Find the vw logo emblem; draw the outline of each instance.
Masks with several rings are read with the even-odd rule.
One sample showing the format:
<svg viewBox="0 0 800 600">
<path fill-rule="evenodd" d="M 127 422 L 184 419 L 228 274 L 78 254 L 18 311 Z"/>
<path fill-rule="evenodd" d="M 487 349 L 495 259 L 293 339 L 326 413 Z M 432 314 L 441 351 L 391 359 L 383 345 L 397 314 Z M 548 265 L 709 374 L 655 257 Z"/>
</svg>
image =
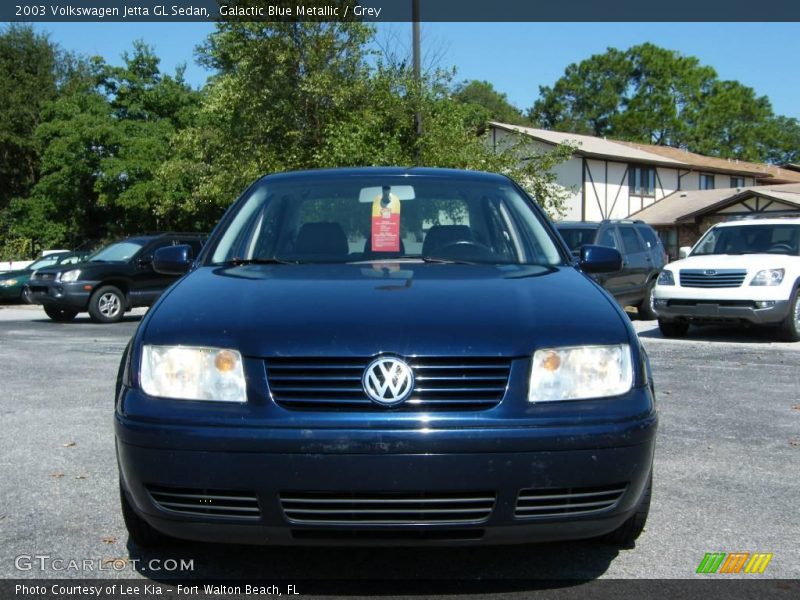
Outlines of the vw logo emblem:
<svg viewBox="0 0 800 600">
<path fill-rule="evenodd" d="M 370 399 L 383 406 L 392 406 L 402 403 L 410 396 L 414 388 L 414 375 L 409 365 L 400 359 L 389 357 L 382 357 L 374 360 L 366 367 L 362 380 L 363 388 Z"/>
</svg>

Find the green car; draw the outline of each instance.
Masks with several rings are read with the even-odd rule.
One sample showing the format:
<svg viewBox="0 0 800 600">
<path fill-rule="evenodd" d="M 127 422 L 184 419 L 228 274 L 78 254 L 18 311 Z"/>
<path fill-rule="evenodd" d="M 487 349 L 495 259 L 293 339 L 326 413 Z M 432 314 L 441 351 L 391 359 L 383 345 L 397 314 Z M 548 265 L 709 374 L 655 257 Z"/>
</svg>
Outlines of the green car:
<svg viewBox="0 0 800 600">
<path fill-rule="evenodd" d="M 0 302 L 18 301 L 24 300 L 23 289 L 28 282 L 33 272 L 40 268 L 78 263 L 82 262 L 88 254 L 87 252 L 62 252 L 47 255 L 35 261 L 23 269 L 5 272 L 0 272 Z"/>
</svg>

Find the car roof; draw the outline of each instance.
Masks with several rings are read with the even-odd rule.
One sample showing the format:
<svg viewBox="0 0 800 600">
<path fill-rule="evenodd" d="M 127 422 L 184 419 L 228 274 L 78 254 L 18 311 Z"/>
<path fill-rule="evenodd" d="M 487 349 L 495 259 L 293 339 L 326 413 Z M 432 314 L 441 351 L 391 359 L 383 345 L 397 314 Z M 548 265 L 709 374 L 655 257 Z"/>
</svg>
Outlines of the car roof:
<svg viewBox="0 0 800 600">
<path fill-rule="evenodd" d="M 561 228 L 571 228 L 594 229 L 598 228 L 603 223 L 599 222 L 573 221 L 560 221 L 555 223 L 556 227 Z"/>
<path fill-rule="evenodd" d="M 722 222 L 715 225 L 718 227 L 745 226 L 768 225 L 800 225 L 800 218 L 758 218 L 756 219 L 741 219 Z"/>
<path fill-rule="evenodd" d="M 119 239 L 109 243 L 109 245 L 113 243 L 128 242 L 137 242 L 143 244 L 149 243 L 151 241 L 165 237 L 175 236 L 182 237 L 195 237 L 201 239 L 207 236 L 209 234 L 193 232 L 162 232 L 158 233 L 137 235 Z"/>
<path fill-rule="evenodd" d="M 558 227 L 562 227 L 561 226 L 573 228 L 596 228 L 604 224 L 625 224 L 650 227 L 648 224 L 641 220 L 625 219 L 608 219 L 601 221 L 559 221 L 554 224 Z"/>
<path fill-rule="evenodd" d="M 295 179 L 311 179 L 318 178 L 323 179 L 338 178 L 342 179 L 360 177 L 402 176 L 412 177 L 419 176 L 502 183 L 508 183 L 509 179 L 504 175 L 486 172 L 454 169 L 419 167 L 355 167 L 350 168 L 320 169 L 284 172 L 265 175 L 259 181 L 287 181 Z"/>
</svg>

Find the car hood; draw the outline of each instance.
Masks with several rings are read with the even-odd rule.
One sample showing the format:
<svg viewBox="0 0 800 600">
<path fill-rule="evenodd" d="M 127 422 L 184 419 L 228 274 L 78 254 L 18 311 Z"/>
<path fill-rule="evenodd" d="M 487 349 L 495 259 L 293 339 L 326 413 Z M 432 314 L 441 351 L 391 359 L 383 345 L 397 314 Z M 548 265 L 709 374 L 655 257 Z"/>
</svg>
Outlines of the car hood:
<svg viewBox="0 0 800 600">
<path fill-rule="evenodd" d="M 30 276 L 31 271 L 26 269 L 19 270 L 9 271 L 0 272 L 0 280 L 4 280 L 21 277 Z"/>
<path fill-rule="evenodd" d="M 142 326 L 144 343 L 206 345 L 236 348 L 250 356 L 370 356 L 374 354 L 520 356 L 529 354 L 535 346 L 630 343 L 630 324 L 610 298 L 594 283 L 572 267 L 492 266 L 405 263 L 390 265 L 376 263 L 340 265 L 256 265 L 233 267 L 203 267 L 187 275 L 168 291 L 150 312 Z"/>
<path fill-rule="evenodd" d="M 781 268 L 798 262 L 799 258 L 780 254 L 760 253 L 762 254 L 720 254 L 691 256 L 668 264 L 667 268 L 676 272 L 682 269 L 749 269 Z"/>
</svg>

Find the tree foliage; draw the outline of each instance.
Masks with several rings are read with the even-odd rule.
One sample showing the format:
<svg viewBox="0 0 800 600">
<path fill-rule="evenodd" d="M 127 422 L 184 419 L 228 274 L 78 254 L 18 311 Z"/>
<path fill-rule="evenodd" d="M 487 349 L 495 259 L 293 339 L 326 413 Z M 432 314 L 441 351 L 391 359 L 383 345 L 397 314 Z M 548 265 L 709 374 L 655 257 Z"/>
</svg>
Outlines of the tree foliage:
<svg viewBox="0 0 800 600">
<path fill-rule="evenodd" d="M 523 125 L 530 124 L 529 120 L 513 105 L 508 100 L 506 94 L 497 91 L 491 83 L 487 81 L 472 80 L 463 82 L 455 86 L 452 96 L 455 100 L 468 106 L 475 112 L 474 117 L 479 129 L 484 128 L 487 121 L 492 120 L 515 125 Z"/>
<path fill-rule="evenodd" d="M 720 80 L 713 68 L 701 64 L 698 59 L 646 43 L 623 51 L 613 48 L 567 67 L 563 76 L 552 86 L 540 86 L 540 98 L 530 110 L 530 116 L 541 127 L 682 148 L 707 155 L 755 161 L 787 162 L 798 153 L 796 142 L 800 133 L 797 120 L 774 116 L 769 100 L 739 82 Z"/>
<path fill-rule="evenodd" d="M 556 210 L 561 199 L 547 183 L 552 177 L 545 169 L 534 174 L 536 159 L 520 167 L 518 157 L 510 152 L 495 154 L 482 136 L 476 135 L 476 105 L 453 97 L 451 73 L 441 70 L 428 71 L 420 82 L 414 81 L 408 64 L 373 55 L 369 43 L 375 31 L 363 23 L 229 23 L 222 23 L 199 50 L 200 61 L 216 71 L 208 86 L 196 125 L 181 132 L 174 141 L 173 157 L 163 168 L 165 200 L 190 219 L 208 219 L 219 214 L 252 180 L 265 173 L 289 170 L 349 166 L 414 165 L 478 169 L 521 173 L 542 195 L 542 202 Z M 422 115 L 423 135 L 417 136 L 415 114 Z"/>
<path fill-rule="evenodd" d="M 36 128 L 41 122 L 45 106 L 56 97 L 59 59 L 59 51 L 46 35 L 36 33 L 31 26 L 24 25 L 10 25 L 0 32 L 0 209 L 6 207 L 12 198 L 28 195 L 38 176 L 40 151 L 33 134 Z"/>
<path fill-rule="evenodd" d="M 555 183 L 552 167 L 571 156 L 571 147 L 557 147 L 553 152 L 535 153 L 520 140 L 516 146 L 492 148 L 485 130 L 489 119 L 523 125 L 529 122 L 489 81 L 454 82 L 455 70 L 428 68 L 419 82 L 412 75 L 409 62 L 375 50 L 373 27 L 361 22 L 258 23 L 234 21 L 221 22 L 197 50 L 197 61 L 212 71 L 206 86 L 194 91 L 184 81 L 182 67 L 173 74 L 162 73 L 156 53 L 143 42 L 136 42 L 118 65 L 66 52 L 27 26 L 12 25 L 0 32 L 0 256 L 24 248 L 64 247 L 149 230 L 178 229 L 208 231 L 237 196 L 260 175 L 279 171 L 346 166 L 414 165 L 474 169 L 507 173 L 526 187 L 553 216 L 560 212 L 564 193 Z M 723 81 L 695 59 L 647 44 L 622 51 L 613 49 L 569 67 L 554 87 L 545 87 L 529 116 L 545 127 L 683 147 L 708 154 L 774 162 L 800 161 L 800 126 L 796 120 L 774 115 L 768 101 L 740 83 Z M 421 117 L 421 136 L 417 130 L 417 116 Z"/>
</svg>

